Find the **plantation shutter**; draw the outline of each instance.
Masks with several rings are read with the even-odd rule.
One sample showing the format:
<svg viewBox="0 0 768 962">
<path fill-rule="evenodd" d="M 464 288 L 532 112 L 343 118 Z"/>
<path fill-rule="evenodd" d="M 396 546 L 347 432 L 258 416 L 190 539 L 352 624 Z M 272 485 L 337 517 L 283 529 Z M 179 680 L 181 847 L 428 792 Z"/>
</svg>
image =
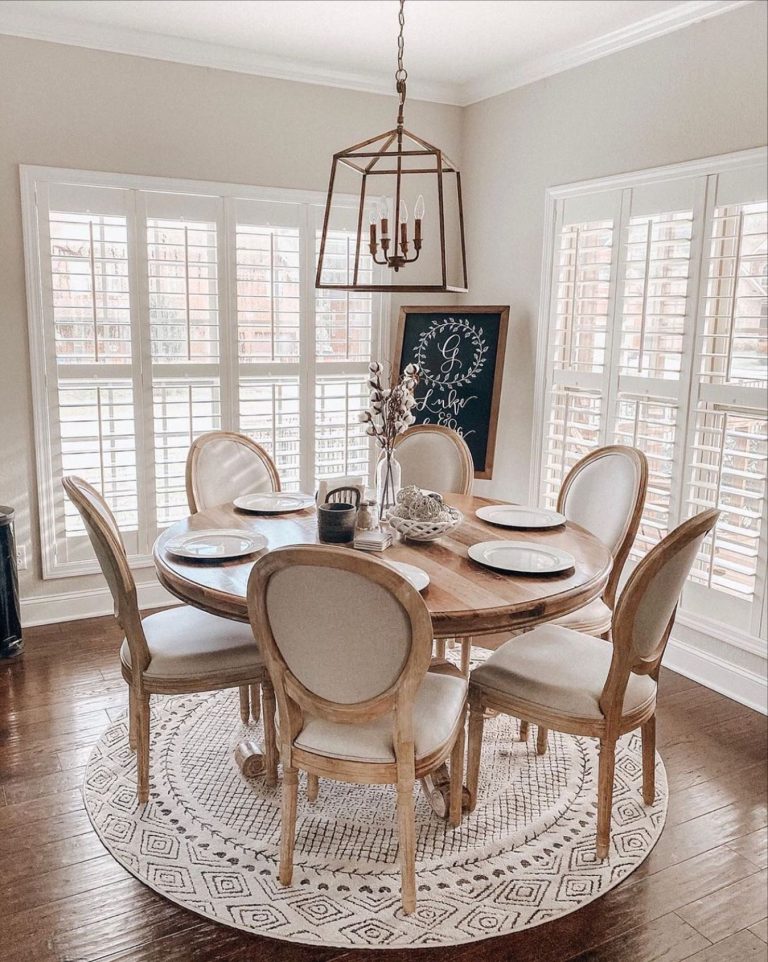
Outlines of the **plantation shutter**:
<svg viewBox="0 0 768 962">
<path fill-rule="evenodd" d="M 276 462 L 284 489 L 314 490 L 318 479 L 347 474 L 370 479 L 372 447 L 356 417 L 367 402 L 367 366 L 380 347 L 381 295 L 315 291 L 314 279 L 321 210 L 318 199 L 290 191 L 250 197 L 215 189 L 174 191 L 166 180 L 123 187 L 126 178 L 72 172 L 66 183 L 40 169 L 23 175 L 25 228 L 29 236 L 30 313 L 44 577 L 97 571 L 80 517 L 64 495 L 60 478 L 67 473 L 82 475 L 102 492 L 116 515 L 133 565 L 148 564 L 156 533 L 188 513 L 185 483 L 186 455 L 194 437 L 218 429 L 242 431 L 264 446 Z M 338 275 L 346 276 L 354 256 L 356 227 L 350 210 L 330 241 Z M 362 269 L 370 279 L 374 268 L 367 256 Z"/>
<path fill-rule="evenodd" d="M 755 635 L 765 631 L 766 580 L 768 427 L 766 408 L 768 381 L 768 250 L 765 163 L 758 161 L 701 176 L 658 178 L 613 191 L 577 192 L 556 202 L 543 432 L 539 476 L 542 499 L 554 504 L 565 473 L 585 452 L 604 443 L 628 444 L 642 449 L 649 460 L 649 489 L 632 557 L 636 561 L 686 517 L 716 505 L 722 512 L 716 531 L 703 546 L 683 598 L 683 607 Z"/>
</svg>

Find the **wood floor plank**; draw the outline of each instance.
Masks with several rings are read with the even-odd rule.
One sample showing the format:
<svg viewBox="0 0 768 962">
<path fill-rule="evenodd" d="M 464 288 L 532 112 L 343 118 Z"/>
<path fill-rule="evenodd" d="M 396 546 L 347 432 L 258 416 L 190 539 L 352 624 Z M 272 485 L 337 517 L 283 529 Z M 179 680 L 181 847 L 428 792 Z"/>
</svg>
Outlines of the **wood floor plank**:
<svg viewBox="0 0 768 962">
<path fill-rule="evenodd" d="M 763 827 L 753 832 L 733 839 L 728 842 L 730 848 L 754 862 L 756 866 L 765 871 L 768 867 L 768 829 Z"/>
<path fill-rule="evenodd" d="M 744 930 L 691 956 L 687 962 L 765 962 L 766 954 L 765 944 L 751 932 Z"/>
<path fill-rule="evenodd" d="M 85 768 L 76 768 L 50 774 L 23 778 L 17 778 L 7 781 L 4 787 L 9 804 L 17 804 L 48 795 L 53 795 L 73 789 L 79 788 L 83 783 Z"/>
<path fill-rule="evenodd" d="M 44 845 L 48 843 L 81 835 L 91 830 L 91 823 L 83 806 L 73 811 L 58 814 L 54 816 L 33 821 L 25 820 L 12 827 L 6 826 L 0 833 L 0 859 L 13 857 L 14 853 L 19 853 L 32 840 L 34 844 Z"/>
<path fill-rule="evenodd" d="M 26 827 L 28 831 L 36 820 L 49 818 L 75 811 L 82 811 L 84 807 L 81 792 L 79 788 L 75 790 L 60 792 L 54 795 L 39 797 L 31 801 L 7 806 L 0 810 L 0 832 L 4 832 L 10 827 Z"/>
<path fill-rule="evenodd" d="M 750 765 L 726 778 L 715 777 L 698 783 L 687 789 L 670 794 L 666 826 L 672 826 L 728 805 L 740 805 L 747 809 L 758 809 L 762 811 L 766 810 L 766 770 L 764 761 L 754 765 Z"/>
<path fill-rule="evenodd" d="M 719 889 L 676 910 L 679 916 L 712 942 L 718 942 L 760 921 L 768 915 L 768 893 L 764 874 L 760 872 Z"/>
<path fill-rule="evenodd" d="M 594 948 L 573 956 L 569 962 L 647 962 L 681 962 L 710 944 L 708 940 L 673 912 L 649 923 L 640 926 Z"/>
</svg>

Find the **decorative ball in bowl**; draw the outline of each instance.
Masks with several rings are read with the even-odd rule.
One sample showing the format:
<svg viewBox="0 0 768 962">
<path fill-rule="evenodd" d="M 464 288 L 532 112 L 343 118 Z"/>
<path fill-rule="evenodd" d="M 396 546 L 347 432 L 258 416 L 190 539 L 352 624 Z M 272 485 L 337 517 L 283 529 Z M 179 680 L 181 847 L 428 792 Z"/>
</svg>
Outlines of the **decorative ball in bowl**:
<svg viewBox="0 0 768 962">
<path fill-rule="evenodd" d="M 388 513 L 387 518 L 390 525 L 406 539 L 425 542 L 435 541 L 460 525 L 463 520 L 463 515 L 459 510 L 446 504 L 438 493 L 425 491 L 412 485 L 404 488 L 398 493 L 396 506 Z"/>
</svg>

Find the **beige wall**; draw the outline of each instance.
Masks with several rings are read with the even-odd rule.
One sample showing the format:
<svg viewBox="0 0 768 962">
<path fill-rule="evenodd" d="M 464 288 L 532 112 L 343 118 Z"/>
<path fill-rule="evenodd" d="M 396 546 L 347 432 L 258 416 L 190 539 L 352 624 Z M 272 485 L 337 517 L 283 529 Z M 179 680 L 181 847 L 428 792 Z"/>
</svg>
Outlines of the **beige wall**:
<svg viewBox="0 0 768 962">
<path fill-rule="evenodd" d="M 32 164 L 248 184 L 325 190 L 333 151 L 393 126 L 396 98 L 274 80 L 0 35 L 0 291 L 0 503 L 17 507 L 17 539 L 28 547 L 29 570 L 19 573 L 23 598 L 103 586 L 98 577 L 41 581 L 40 570 L 37 518 L 18 164 Z M 462 111 L 457 107 L 410 102 L 406 113 L 414 129 L 459 159 Z M 394 316 L 399 302 L 393 297 Z"/>
<path fill-rule="evenodd" d="M 468 302 L 512 305 L 494 477 L 487 487 L 497 496 L 521 501 L 536 495 L 528 492 L 545 192 L 546 187 L 685 161 L 766 144 L 766 3 L 758 3 L 466 108 L 464 121 L 463 178 L 465 184 L 471 290 Z"/>
</svg>

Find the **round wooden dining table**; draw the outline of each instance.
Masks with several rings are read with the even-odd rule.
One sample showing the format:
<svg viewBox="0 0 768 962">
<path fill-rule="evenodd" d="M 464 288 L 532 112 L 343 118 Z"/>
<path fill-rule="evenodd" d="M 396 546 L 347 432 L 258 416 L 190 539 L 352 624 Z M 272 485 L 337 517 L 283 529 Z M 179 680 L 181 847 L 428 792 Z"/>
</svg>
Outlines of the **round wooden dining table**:
<svg viewBox="0 0 768 962">
<path fill-rule="evenodd" d="M 444 500 L 464 513 L 463 523 L 435 542 L 423 543 L 402 540 L 396 533 L 393 547 L 372 556 L 384 561 L 399 561 L 420 567 L 429 574 L 430 584 L 421 592 L 432 618 L 433 633 L 444 653 L 445 638 L 461 644 L 461 672 L 468 675 L 473 638 L 533 626 L 577 610 L 601 594 L 611 570 L 612 558 L 609 549 L 588 531 L 570 522 L 550 530 L 512 530 L 490 524 L 474 515 L 478 507 L 505 503 L 481 497 L 447 494 Z M 229 503 L 197 513 L 170 526 L 155 542 L 154 555 L 159 581 L 169 592 L 185 603 L 219 616 L 247 623 L 247 584 L 253 566 L 261 555 L 281 546 L 319 543 L 316 512 L 313 507 L 289 514 L 268 516 L 242 512 Z M 537 543 L 567 551 L 576 559 L 572 570 L 555 576 L 519 576 L 488 569 L 468 557 L 468 548 L 475 543 L 493 540 L 511 540 Z M 175 555 L 166 547 L 171 540 L 202 529 L 241 529 L 260 533 L 268 540 L 265 548 L 245 560 L 216 562 L 186 560 Z M 445 766 L 421 782 L 427 799 L 438 817 L 448 817 L 448 774 Z M 247 740 L 239 745 L 236 753 L 256 771 L 263 765 L 259 749 Z M 442 669 L 456 670 L 443 661 Z"/>
<path fill-rule="evenodd" d="M 466 639 L 536 625 L 579 609 L 601 594 L 610 572 L 612 560 L 609 549 L 588 531 L 570 522 L 550 530 L 512 530 L 487 523 L 474 515 L 478 507 L 504 503 L 481 497 L 445 494 L 445 500 L 465 515 L 461 525 L 437 541 L 426 543 L 401 540 L 398 534 L 392 548 L 370 555 L 381 560 L 403 562 L 423 568 L 431 581 L 422 594 L 431 615 L 435 639 Z M 160 583 L 173 595 L 188 604 L 217 615 L 247 623 L 246 591 L 251 568 L 261 555 L 280 546 L 319 543 L 315 508 L 309 508 L 295 513 L 269 516 L 250 514 L 226 504 L 197 513 L 172 525 L 157 539 L 153 552 Z M 468 548 L 475 543 L 493 540 L 511 540 L 537 543 L 569 552 L 576 559 L 573 570 L 554 576 L 518 576 L 491 570 L 468 558 Z M 267 540 L 267 547 L 245 560 L 216 562 L 184 560 L 168 551 L 168 541 L 196 530 L 238 528 L 261 533 Z"/>
</svg>

